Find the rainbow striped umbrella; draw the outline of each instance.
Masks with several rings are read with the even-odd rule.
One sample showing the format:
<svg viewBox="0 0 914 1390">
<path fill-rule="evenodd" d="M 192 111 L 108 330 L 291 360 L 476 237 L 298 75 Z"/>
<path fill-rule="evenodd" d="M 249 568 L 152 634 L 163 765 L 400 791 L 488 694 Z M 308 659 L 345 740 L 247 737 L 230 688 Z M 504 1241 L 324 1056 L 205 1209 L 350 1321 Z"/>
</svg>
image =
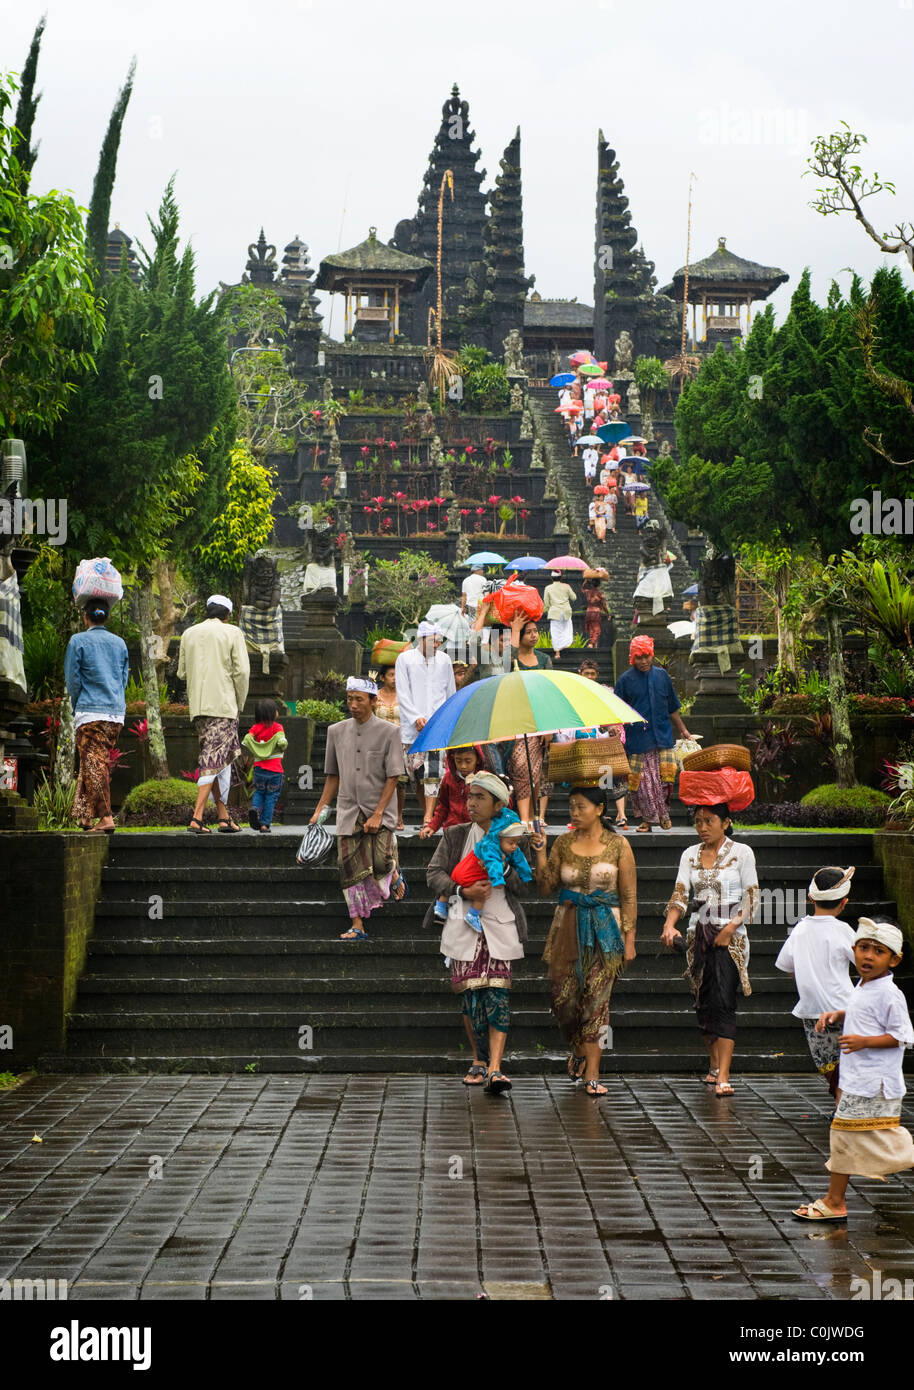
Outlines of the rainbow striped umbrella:
<svg viewBox="0 0 914 1390">
<path fill-rule="evenodd" d="M 559 671 L 511 672 L 465 686 L 442 705 L 429 719 L 410 751 L 419 752 L 513 739 L 521 735 L 553 733 L 564 728 L 588 728 L 596 725 L 643 722 L 643 716 L 603 686 L 576 674 Z"/>
</svg>

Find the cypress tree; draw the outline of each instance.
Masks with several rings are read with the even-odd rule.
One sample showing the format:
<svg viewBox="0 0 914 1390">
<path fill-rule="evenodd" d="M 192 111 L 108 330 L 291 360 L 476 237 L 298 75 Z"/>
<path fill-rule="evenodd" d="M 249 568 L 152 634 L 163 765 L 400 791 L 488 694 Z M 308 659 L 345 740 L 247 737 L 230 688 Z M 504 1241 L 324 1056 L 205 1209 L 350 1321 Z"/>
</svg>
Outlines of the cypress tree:
<svg viewBox="0 0 914 1390">
<path fill-rule="evenodd" d="M 87 247 L 100 273 L 104 269 L 111 201 L 116 172 L 117 157 L 123 122 L 132 91 L 136 65 L 135 57 L 131 62 L 125 83 L 119 92 L 113 108 L 101 150 L 90 203 L 86 233 Z"/>
<path fill-rule="evenodd" d="M 30 146 L 37 106 L 42 94 L 34 95 L 34 87 L 41 41 L 47 18 L 46 12 L 36 27 L 22 74 L 15 120 L 14 124 L 19 133 L 13 144 L 13 150 L 22 168 L 26 185 L 38 152 L 38 145 Z"/>
</svg>

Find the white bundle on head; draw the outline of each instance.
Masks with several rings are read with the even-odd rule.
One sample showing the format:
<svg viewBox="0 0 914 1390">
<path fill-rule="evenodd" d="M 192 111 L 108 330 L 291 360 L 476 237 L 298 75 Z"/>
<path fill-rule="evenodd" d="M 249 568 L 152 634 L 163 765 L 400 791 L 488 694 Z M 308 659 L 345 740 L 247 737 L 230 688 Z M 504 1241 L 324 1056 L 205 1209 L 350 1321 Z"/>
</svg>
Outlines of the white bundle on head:
<svg viewBox="0 0 914 1390">
<path fill-rule="evenodd" d="M 858 927 L 855 937 L 855 943 L 865 940 L 873 940 L 885 946 L 895 955 L 901 955 L 903 948 L 903 936 L 900 928 L 889 922 L 876 922 L 866 917 L 861 917 L 858 921 Z"/>
</svg>

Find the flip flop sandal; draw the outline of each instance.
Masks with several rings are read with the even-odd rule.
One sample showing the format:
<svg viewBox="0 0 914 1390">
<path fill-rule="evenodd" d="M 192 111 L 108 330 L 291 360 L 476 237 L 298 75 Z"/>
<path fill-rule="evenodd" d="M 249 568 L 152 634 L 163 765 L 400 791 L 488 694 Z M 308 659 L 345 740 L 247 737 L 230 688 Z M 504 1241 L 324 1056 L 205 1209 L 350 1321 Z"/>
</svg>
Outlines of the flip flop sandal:
<svg viewBox="0 0 914 1390">
<path fill-rule="evenodd" d="M 398 869 L 396 878 L 391 881 L 391 895 L 394 899 L 394 901 L 401 902 L 405 901 L 409 895 L 409 886 L 403 877 L 401 872 Z M 395 895 L 393 891 L 402 884 L 404 890 L 402 894 L 398 899 Z"/>
<path fill-rule="evenodd" d="M 486 1066 L 481 1064 L 473 1064 L 469 1069 L 467 1074 L 463 1079 L 463 1084 L 467 1086 L 477 1086 L 482 1084 L 482 1078 L 486 1078 L 488 1074 L 488 1070 Z M 471 1080 L 468 1078 L 479 1078 L 479 1080 Z"/>
<path fill-rule="evenodd" d="M 586 1065 L 586 1058 L 578 1055 L 572 1052 L 569 1056 L 567 1064 L 568 1075 L 573 1082 L 577 1083 L 581 1078 L 582 1067 Z"/>
<path fill-rule="evenodd" d="M 491 1094 L 499 1094 L 512 1090 L 512 1083 L 499 1071 L 495 1071 L 489 1075 L 484 1089 Z"/>
<path fill-rule="evenodd" d="M 347 932 L 341 935 L 339 939 L 343 941 L 357 941 L 367 939 L 367 933 L 358 929 L 352 928 Z"/>
<path fill-rule="evenodd" d="M 618 827 L 627 827 L 628 823 L 627 819 L 623 818 L 618 818 L 614 821 L 614 825 Z"/>
<path fill-rule="evenodd" d="M 703 1084 L 707 1085 L 716 1086 L 719 1073 L 719 1069 L 709 1069 L 708 1072 L 702 1079 Z"/>
<path fill-rule="evenodd" d="M 608 1093 L 607 1088 L 602 1087 L 598 1081 L 590 1080 L 585 1083 L 584 1090 L 587 1095 L 597 1098 L 605 1097 Z"/>
<path fill-rule="evenodd" d="M 653 827 L 650 823 L 642 822 L 637 828 L 636 833 L 650 833 Z"/>
<path fill-rule="evenodd" d="M 718 1082 L 715 1085 L 715 1095 L 722 1098 L 734 1095 L 734 1089 L 729 1082 L 722 1083 Z"/>
<path fill-rule="evenodd" d="M 827 1207 L 822 1199 L 806 1203 L 806 1212 L 796 1209 L 791 1214 L 797 1219 L 813 1222 L 834 1222 L 847 1220 L 847 1214 L 835 1214 Z M 808 1212 L 816 1212 L 817 1216 L 810 1216 Z"/>
</svg>

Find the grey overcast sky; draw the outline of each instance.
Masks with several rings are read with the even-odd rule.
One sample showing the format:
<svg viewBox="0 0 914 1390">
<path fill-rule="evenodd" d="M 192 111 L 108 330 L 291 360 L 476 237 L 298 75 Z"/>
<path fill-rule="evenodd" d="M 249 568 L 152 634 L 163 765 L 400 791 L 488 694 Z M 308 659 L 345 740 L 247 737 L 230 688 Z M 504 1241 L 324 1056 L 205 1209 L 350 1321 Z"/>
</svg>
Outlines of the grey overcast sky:
<svg viewBox="0 0 914 1390">
<path fill-rule="evenodd" d="M 786 269 L 792 278 L 773 299 L 781 317 L 804 264 L 812 267 L 814 292 L 821 301 L 833 276 L 846 288 L 848 266 L 868 276 L 884 259 L 851 216 L 821 218 L 808 207 L 815 180 L 801 177 L 812 138 L 845 122 L 870 138 L 863 161 L 898 187 L 868 204 L 880 231 L 914 215 L 911 96 L 914 61 L 914 0 L 768 0 L 693 0 L 583 0 L 573 5 L 535 0 L 441 0 L 436 4 L 355 0 L 117 0 L 6 0 L 2 66 L 19 72 L 37 19 L 49 12 L 38 73 L 40 150 L 32 187 L 68 189 L 86 205 L 110 108 L 134 53 L 138 70 L 120 149 L 111 220 L 142 241 L 166 181 L 175 172 L 183 236 L 193 241 L 200 291 L 239 279 L 260 225 L 279 251 L 296 233 L 308 243 L 312 261 L 363 240 L 372 223 L 386 241 L 400 218 L 413 215 L 426 163 L 453 81 L 466 99 L 490 188 L 506 142 L 521 127 L 526 266 L 542 296 L 592 300 L 597 128 L 617 151 L 635 225 L 662 286 L 685 260 L 688 181 L 694 171 L 692 259 L 710 254 L 722 234 L 736 254 Z"/>
</svg>

